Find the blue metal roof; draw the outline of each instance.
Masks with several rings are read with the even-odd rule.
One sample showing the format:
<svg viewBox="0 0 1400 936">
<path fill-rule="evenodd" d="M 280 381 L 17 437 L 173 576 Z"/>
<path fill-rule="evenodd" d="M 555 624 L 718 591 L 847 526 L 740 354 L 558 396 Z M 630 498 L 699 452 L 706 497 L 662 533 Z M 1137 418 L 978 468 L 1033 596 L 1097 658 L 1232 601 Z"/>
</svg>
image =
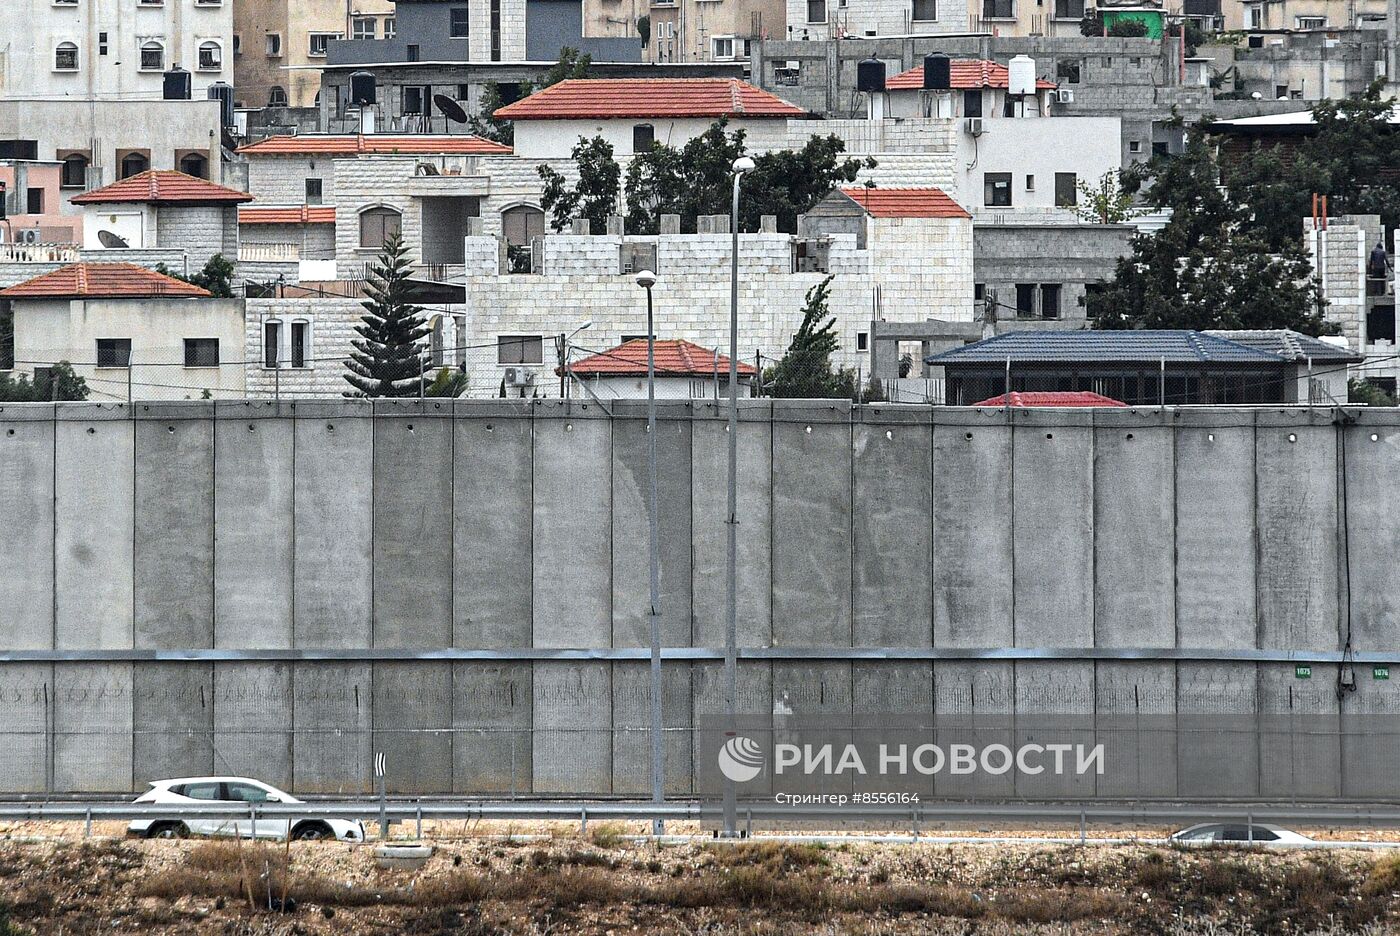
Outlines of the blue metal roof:
<svg viewBox="0 0 1400 936">
<path fill-rule="evenodd" d="M 1246 346 L 1237 342 L 1193 330 L 1116 330 L 1042 331 L 1026 330 L 1010 332 L 926 357 L 925 362 L 934 365 L 1003 364 L 1009 359 L 1014 363 L 1106 363 L 1189 364 L 1215 363 L 1236 364 L 1278 364 L 1285 360 L 1282 356 Z"/>
</svg>

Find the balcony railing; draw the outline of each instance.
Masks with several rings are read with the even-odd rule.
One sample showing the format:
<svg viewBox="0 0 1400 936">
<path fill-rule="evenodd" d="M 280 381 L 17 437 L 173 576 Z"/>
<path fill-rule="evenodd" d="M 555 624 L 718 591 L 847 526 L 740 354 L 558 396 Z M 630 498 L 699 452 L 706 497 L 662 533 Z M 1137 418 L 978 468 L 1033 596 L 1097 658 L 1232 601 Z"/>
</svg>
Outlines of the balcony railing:
<svg viewBox="0 0 1400 936">
<path fill-rule="evenodd" d="M 241 243 L 239 247 L 238 257 L 241 262 L 294 262 L 300 260 L 300 245 L 293 243 Z"/>
<path fill-rule="evenodd" d="M 0 243 L 0 263 L 73 263 L 79 260 L 79 249 L 76 244 L 42 243 L 12 243 Z"/>
</svg>

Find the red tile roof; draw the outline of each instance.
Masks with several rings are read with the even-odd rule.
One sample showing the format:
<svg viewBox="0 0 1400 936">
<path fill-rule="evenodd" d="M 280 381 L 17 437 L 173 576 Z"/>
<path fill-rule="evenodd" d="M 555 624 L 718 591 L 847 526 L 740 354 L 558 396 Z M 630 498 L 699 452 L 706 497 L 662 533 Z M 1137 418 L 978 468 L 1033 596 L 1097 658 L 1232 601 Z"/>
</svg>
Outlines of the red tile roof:
<svg viewBox="0 0 1400 936">
<path fill-rule="evenodd" d="M 1076 392 L 1012 392 L 1010 405 L 1018 407 L 1125 407 L 1127 404 L 1090 391 Z M 1002 394 L 974 404 L 975 406 L 998 407 L 1006 405 L 1006 395 Z"/>
<path fill-rule="evenodd" d="M 1006 89 L 1009 85 L 1009 71 L 1007 66 L 988 60 L 963 60 L 957 59 L 950 62 L 951 88 L 956 90 L 986 88 Z M 924 67 L 920 65 L 886 80 L 886 90 L 921 90 L 923 86 Z M 1056 84 L 1039 78 L 1036 85 L 1038 90 L 1054 89 Z"/>
<path fill-rule="evenodd" d="M 210 293 L 205 289 L 130 263 L 77 263 L 33 278 L 0 291 L 0 299 L 174 298 L 209 297 Z"/>
<path fill-rule="evenodd" d="M 637 79 L 567 79 L 495 111 L 496 118 L 515 120 L 587 118 L 750 117 L 803 117 L 806 111 L 748 83 L 734 78 L 641 78 Z"/>
<path fill-rule="evenodd" d="M 72 197 L 70 202 L 77 204 L 136 203 L 206 205 L 217 204 L 235 204 L 254 200 L 251 195 L 173 170 L 149 170 L 106 186 Z"/>
<path fill-rule="evenodd" d="M 510 155 L 512 147 L 472 135 L 415 136 L 390 134 L 374 135 L 326 135 L 314 134 L 270 137 L 238 148 L 236 152 L 257 155 L 324 155 L 331 156 L 420 154 Z"/>
<path fill-rule="evenodd" d="M 240 225 L 259 224 L 334 224 L 336 220 L 336 209 L 331 206 L 314 206 L 303 205 L 287 207 L 273 207 L 255 206 L 239 208 L 238 221 Z"/>
<path fill-rule="evenodd" d="M 840 189 L 842 193 L 863 207 L 871 216 L 881 218 L 971 218 L 970 214 L 942 190 L 935 188 L 918 188 L 890 189 L 856 187 Z"/>
<path fill-rule="evenodd" d="M 729 358 L 685 340 L 655 340 L 655 367 L 657 375 L 663 377 L 693 377 L 713 376 L 717 368 L 720 374 L 728 374 Z M 647 368 L 647 341 L 643 338 L 629 341 L 613 349 L 590 356 L 573 364 L 571 370 L 574 375 L 630 376 L 645 375 Z M 755 366 L 740 362 L 738 368 L 739 375 L 752 376 L 756 373 Z"/>
</svg>

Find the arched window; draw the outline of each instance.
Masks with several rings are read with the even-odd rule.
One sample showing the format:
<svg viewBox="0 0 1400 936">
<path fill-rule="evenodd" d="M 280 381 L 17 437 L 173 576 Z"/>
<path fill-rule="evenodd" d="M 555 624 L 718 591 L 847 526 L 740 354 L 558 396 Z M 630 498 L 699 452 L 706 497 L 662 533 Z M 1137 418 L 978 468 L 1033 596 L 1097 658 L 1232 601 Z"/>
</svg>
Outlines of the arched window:
<svg viewBox="0 0 1400 936">
<path fill-rule="evenodd" d="M 222 70 L 222 49 L 218 42 L 210 40 L 200 43 L 198 50 L 198 66 L 199 70 L 218 71 Z"/>
<path fill-rule="evenodd" d="M 503 231 L 508 244 L 514 246 L 529 246 L 533 237 L 544 236 L 545 226 L 545 213 L 540 209 L 530 205 L 518 205 L 505 210 L 502 214 Z"/>
<path fill-rule="evenodd" d="M 55 47 L 54 58 L 54 71 L 77 71 L 79 67 L 78 56 L 78 46 L 72 42 L 61 42 Z"/>
<path fill-rule="evenodd" d="M 149 159 L 142 153 L 132 152 L 123 157 L 120 164 L 121 178 L 125 179 L 139 174 L 150 169 Z"/>
<path fill-rule="evenodd" d="M 401 230 L 401 213 L 391 208 L 383 207 L 374 207 L 360 213 L 360 247 L 366 248 L 380 249 L 391 237 L 399 234 Z"/>
<path fill-rule="evenodd" d="M 159 41 L 149 40 L 142 44 L 140 50 L 140 71 L 164 71 L 164 46 Z"/>
<path fill-rule="evenodd" d="M 82 188 L 86 186 L 86 173 L 90 160 L 85 154 L 75 153 L 64 157 L 61 173 L 61 186 L 67 188 Z"/>
<path fill-rule="evenodd" d="M 273 86 L 269 93 L 268 105 L 274 107 L 286 107 L 288 102 L 286 90 L 281 86 Z"/>
<path fill-rule="evenodd" d="M 184 174 L 207 180 L 208 174 L 207 167 L 209 161 L 200 153 L 188 153 L 180 160 L 179 169 Z"/>
</svg>

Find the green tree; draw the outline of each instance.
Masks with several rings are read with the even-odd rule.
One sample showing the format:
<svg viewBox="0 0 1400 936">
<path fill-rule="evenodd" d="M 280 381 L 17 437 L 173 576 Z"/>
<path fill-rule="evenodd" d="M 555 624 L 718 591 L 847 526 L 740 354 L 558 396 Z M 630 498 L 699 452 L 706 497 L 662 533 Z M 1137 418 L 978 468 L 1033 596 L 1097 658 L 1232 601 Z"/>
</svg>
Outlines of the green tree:
<svg viewBox="0 0 1400 936">
<path fill-rule="evenodd" d="M 1118 261 L 1114 279 L 1096 297 L 1094 313 L 1099 328 L 1149 328 L 1230 329 L 1291 328 L 1314 336 L 1327 331 L 1319 288 L 1300 238 L 1274 249 L 1250 224 L 1251 210 L 1218 184 L 1218 170 L 1203 126 L 1199 125 L 1189 132 L 1185 153 L 1172 157 L 1158 157 L 1152 161 L 1153 180 L 1144 200 L 1150 207 L 1171 209 L 1170 221 L 1157 233 L 1135 236 L 1131 253 Z"/>
<path fill-rule="evenodd" d="M 764 376 L 764 385 L 770 396 L 785 398 L 851 398 L 855 393 L 854 375 L 848 371 L 833 371 L 830 358 L 839 347 L 834 316 L 830 312 L 828 302 L 831 283 L 834 277 L 829 276 L 806 292 L 802 321 L 784 355 Z"/>
<path fill-rule="evenodd" d="M 174 272 L 163 263 L 158 263 L 153 269 L 157 273 L 204 288 L 215 298 L 230 298 L 234 296 L 232 281 L 235 269 L 233 264 L 220 254 L 216 254 L 208 260 L 200 272 L 187 276 Z"/>
<path fill-rule="evenodd" d="M 423 309 L 407 300 L 410 268 L 406 247 L 396 233 L 388 240 L 368 273 L 365 290 L 367 298 L 361 305 L 367 310 L 354 330 L 359 337 L 352 340 L 353 353 L 347 361 L 345 378 L 355 389 L 345 395 L 359 397 L 403 397 L 419 395 L 424 372 L 428 366 L 428 357 L 422 340 L 430 333 L 423 316 Z"/>
<path fill-rule="evenodd" d="M 1368 380 L 1352 378 L 1348 380 L 1348 402 L 1352 404 L 1371 406 L 1397 407 L 1397 400 L 1376 384 Z"/>
<path fill-rule="evenodd" d="M 0 402 L 82 401 L 87 399 L 89 390 L 84 379 L 77 375 L 69 362 L 63 361 L 46 368 L 36 369 L 33 379 L 23 374 L 12 376 L 0 373 Z"/>
<path fill-rule="evenodd" d="M 1111 37 L 1128 38 L 1135 38 L 1146 37 L 1148 33 L 1148 28 L 1145 22 L 1135 19 L 1118 19 L 1112 26 L 1108 27 L 1107 35 Z"/>
<path fill-rule="evenodd" d="M 646 48 L 649 44 L 651 33 L 651 23 L 650 16 L 645 14 L 637 18 L 636 25 L 637 31 L 643 47 Z"/>
<path fill-rule="evenodd" d="M 469 379 L 467 373 L 463 370 L 446 367 L 442 367 L 437 371 L 432 380 L 426 386 L 424 390 L 424 397 L 451 398 L 459 397 L 469 388 Z"/>
<path fill-rule="evenodd" d="M 616 212 L 621 171 L 614 157 L 614 148 L 599 135 L 590 140 L 581 137 L 570 154 L 578 171 L 578 181 L 571 186 L 565 177 L 549 165 L 540 165 L 537 171 L 544 184 L 541 202 L 542 209 L 551 216 L 551 226 L 556 232 L 564 230 L 573 218 L 587 218 L 596 234 L 604 229 L 607 217 Z"/>
<path fill-rule="evenodd" d="M 1089 223 L 1116 224 L 1127 222 L 1140 213 L 1135 207 L 1134 195 L 1122 186 L 1119 171 L 1109 170 L 1092 186 L 1085 180 L 1078 180 L 1077 185 L 1079 197 L 1073 210 L 1080 219 Z"/>
</svg>

